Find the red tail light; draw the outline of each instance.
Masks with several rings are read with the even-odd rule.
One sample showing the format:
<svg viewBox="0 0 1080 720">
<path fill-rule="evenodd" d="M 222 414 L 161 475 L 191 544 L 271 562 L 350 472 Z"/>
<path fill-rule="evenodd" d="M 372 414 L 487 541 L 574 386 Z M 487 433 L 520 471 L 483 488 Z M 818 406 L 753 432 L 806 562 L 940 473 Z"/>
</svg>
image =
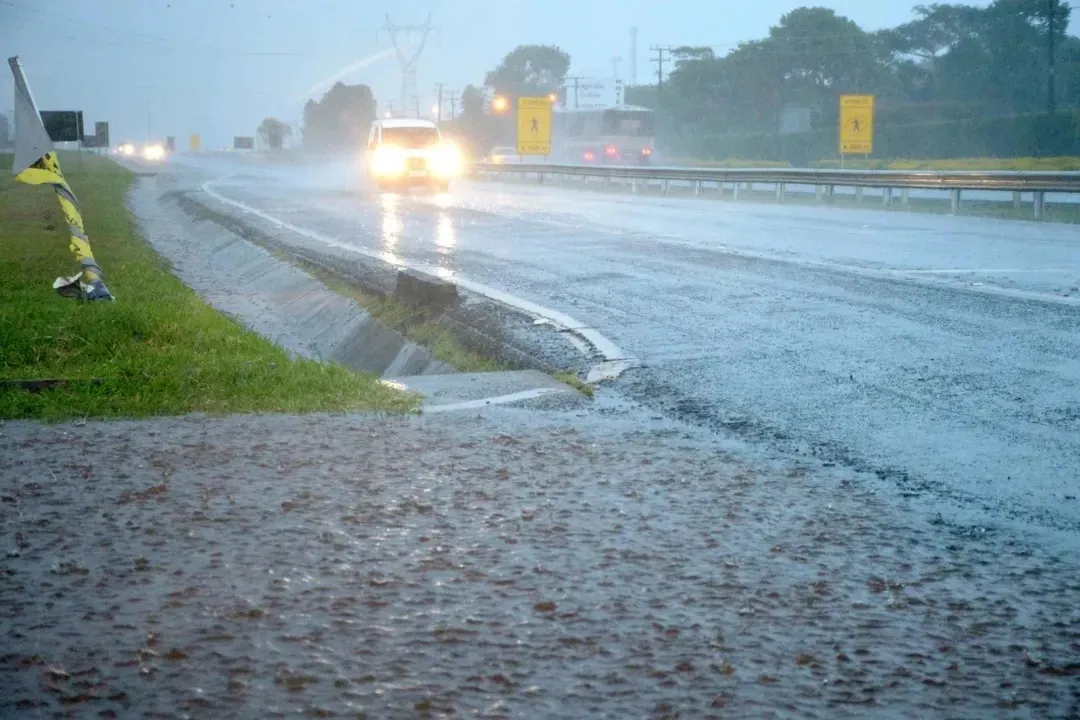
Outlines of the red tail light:
<svg viewBox="0 0 1080 720">
<path fill-rule="evenodd" d="M 584 154 L 584 158 L 586 161 L 590 161 L 594 159 L 594 153 L 591 151 L 586 151 Z"/>
<path fill-rule="evenodd" d="M 617 148 L 613 146 L 607 146 L 605 149 L 605 154 L 609 157 L 615 157 L 617 154 Z"/>
<path fill-rule="evenodd" d="M 641 154 L 646 156 L 650 156 L 652 153 L 652 149 L 648 147 L 641 149 Z"/>
</svg>

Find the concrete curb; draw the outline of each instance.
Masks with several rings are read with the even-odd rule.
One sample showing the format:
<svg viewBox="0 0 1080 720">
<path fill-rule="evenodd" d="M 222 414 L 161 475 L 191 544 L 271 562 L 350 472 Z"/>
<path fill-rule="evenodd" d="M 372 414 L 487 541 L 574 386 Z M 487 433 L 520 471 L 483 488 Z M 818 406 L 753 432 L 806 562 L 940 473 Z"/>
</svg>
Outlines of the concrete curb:
<svg viewBox="0 0 1080 720">
<path fill-rule="evenodd" d="M 499 304 L 515 313 L 527 317 L 536 325 L 544 324 L 570 336 L 570 343 L 586 362 L 587 382 L 594 383 L 616 379 L 624 372 L 638 365 L 639 361 L 597 330 L 563 313 L 460 276 L 454 275 L 452 279 L 460 292 L 465 291 Z M 407 268 L 440 276 L 444 274 L 443 270 L 395 257 L 389 258 L 382 253 L 351 245 L 344 244 L 335 239 L 305 228 L 297 226 L 223 195 L 212 188 L 213 184 L 230 176 L 225 176 L 202 184 L 202 191 L 217 202 L 244 213 L 245 224 L 261 221 L 269 234 L 286 232 L 301 238 L 305 243 L 318 245 L 317 254 L 325 257 L 331 250 L 341 253 L 353 262 L 358 258 L 366 258 L 399 269 Z M 287 251 L 295 252 L 295 243 Z"/>
<path fill-rule="evenodd" d="M 297 356 L 338 363 L 355 370 L 382 376 L 445 374 L 454 370 L 399 333 L 388 328 L 350 300 L 335 293 L 314 278 L 221 225 L 195 223 L 175 204 L 159 202 L 161 195 L 151 184 L 139 183 L 132 190 L 128 203 L 150 244 L 172 264 L 176 275 L 217 309 Z"/>
</svg>

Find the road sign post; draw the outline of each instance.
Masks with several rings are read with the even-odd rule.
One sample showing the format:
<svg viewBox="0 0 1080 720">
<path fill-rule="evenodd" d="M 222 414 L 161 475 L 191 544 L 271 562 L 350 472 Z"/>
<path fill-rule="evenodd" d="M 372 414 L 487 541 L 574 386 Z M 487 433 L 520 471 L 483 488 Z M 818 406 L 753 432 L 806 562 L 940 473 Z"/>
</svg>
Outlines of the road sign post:
<svg viewBox="0 0 1080 720">
<path fill-rule="evenodd" d="M 842 95 L 840 99 L 840 116 L 839 143 L 841 157 L 848 154 L 857 154 L 868 155 L 873 153 L 874 113 L 874 95 Z"/>
<path fill-rule="evenodd" d="M 548 96 L 541 97 L 521 97 L 518 101 L 517 136 L 517 151 L 519 155 L 539 155 L 548 156 L 551 152 L 552 122 L 552 99 Z"/>
</svg>

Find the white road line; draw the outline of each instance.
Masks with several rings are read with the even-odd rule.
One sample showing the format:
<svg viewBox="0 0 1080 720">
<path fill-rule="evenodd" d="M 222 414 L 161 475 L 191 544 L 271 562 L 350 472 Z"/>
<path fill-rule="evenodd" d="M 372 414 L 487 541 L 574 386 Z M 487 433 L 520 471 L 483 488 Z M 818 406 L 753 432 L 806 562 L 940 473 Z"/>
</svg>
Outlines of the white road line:
<svg viewBox="0 0 1080 720">
<path fill-rule="evenodd" d="M 527 313 L 536 320 L 547 320 L 588 343 L 603 358 L 602 362 L 590 369 L 588 376 L 596 379 L 589 382 L 618 378 L 624 371 L 637 365 L 639 360 L 625 351 L 597 330 L 568 315 L 486 285 L 468 279 L 445 269 L 412 262 L 398 256 L 343 243 L 335 239 L 288 222 L 236 200 L 229 198 L 214 190 L 211 186 L 230 177 L 226 175 L 202 184 L 202 190 L 211 197 L 288 230 L 332 247 L 352 252 L 395 265 L 451 280 L 466 290 L 504 304 Z M 582 351 L 588 358 L 594 353 Z"/>
</svg>

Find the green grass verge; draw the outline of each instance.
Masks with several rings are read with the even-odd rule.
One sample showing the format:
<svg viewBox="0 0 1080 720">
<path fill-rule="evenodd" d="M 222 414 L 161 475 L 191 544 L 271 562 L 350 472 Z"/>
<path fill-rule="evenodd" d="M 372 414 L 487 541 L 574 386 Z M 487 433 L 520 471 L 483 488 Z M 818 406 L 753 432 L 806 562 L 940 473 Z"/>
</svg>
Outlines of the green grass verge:
<svg viewBox="0 0 1080 720">
<path fill-rule="evenodd" d="M 955 171 L 969 170 L 1002 171 L 1080 171 L 1080 157 L 1026 157 L 1024 158 L 962 158 L 935 160 L 895 159 L 846 159 L 843 166 L 847 169 Z M 837 159 L 812 163 L 813 168 L 839 168 L 841 162 Z"/>
<path fill-rule="evenodd" d="M 576 373 L 572 371 L 557 372 L 553 375 L 554 379 L 563 383 L 575 389 L 590 398 L 594 397 L 595 391 L 593 387 L 578 377 Z"/>
<path fill-rule="evenodd" d="M 703 160 L 692 158 L 681 158 L 675 157 L 658 164 L 665 165 L 710 168 L 735 169 L 751 169 L 774 168 L 785 169 L 793 167 L 790 163 L 778 161 L 760 161 L 731 158 L 723 160 Z"/>
<path fill-rule="evenodd" d="M 73 274 L 75 265 L 67 247 L 66 227 L 52 189 L 18 184 L 6 173 L 0 180 L 0 383 L 0 417 L 55 420 L 89 417 L 132 417 L 199 412 L 214 414 L 245 412 L 375 411 L 404 412 L 417 407 L 417 398 L 340 366 L 290 358 L 283 350 L 212 309 L 169 273 L 167 265 L 138 235 L 123 201 L 134 175 L 110 161 L 89 156 L 61 158 L 66 177 L 79 197 L 92 247 L 105 272 L 107 285 L 117 298 L 117 303 L 84 303 L 59 297 L 50 287 L 55 276 Z M 9 381 L 27 379 L 61 379 L 67 382 L 35 393 L 16 388 Z"/>
</svg>

